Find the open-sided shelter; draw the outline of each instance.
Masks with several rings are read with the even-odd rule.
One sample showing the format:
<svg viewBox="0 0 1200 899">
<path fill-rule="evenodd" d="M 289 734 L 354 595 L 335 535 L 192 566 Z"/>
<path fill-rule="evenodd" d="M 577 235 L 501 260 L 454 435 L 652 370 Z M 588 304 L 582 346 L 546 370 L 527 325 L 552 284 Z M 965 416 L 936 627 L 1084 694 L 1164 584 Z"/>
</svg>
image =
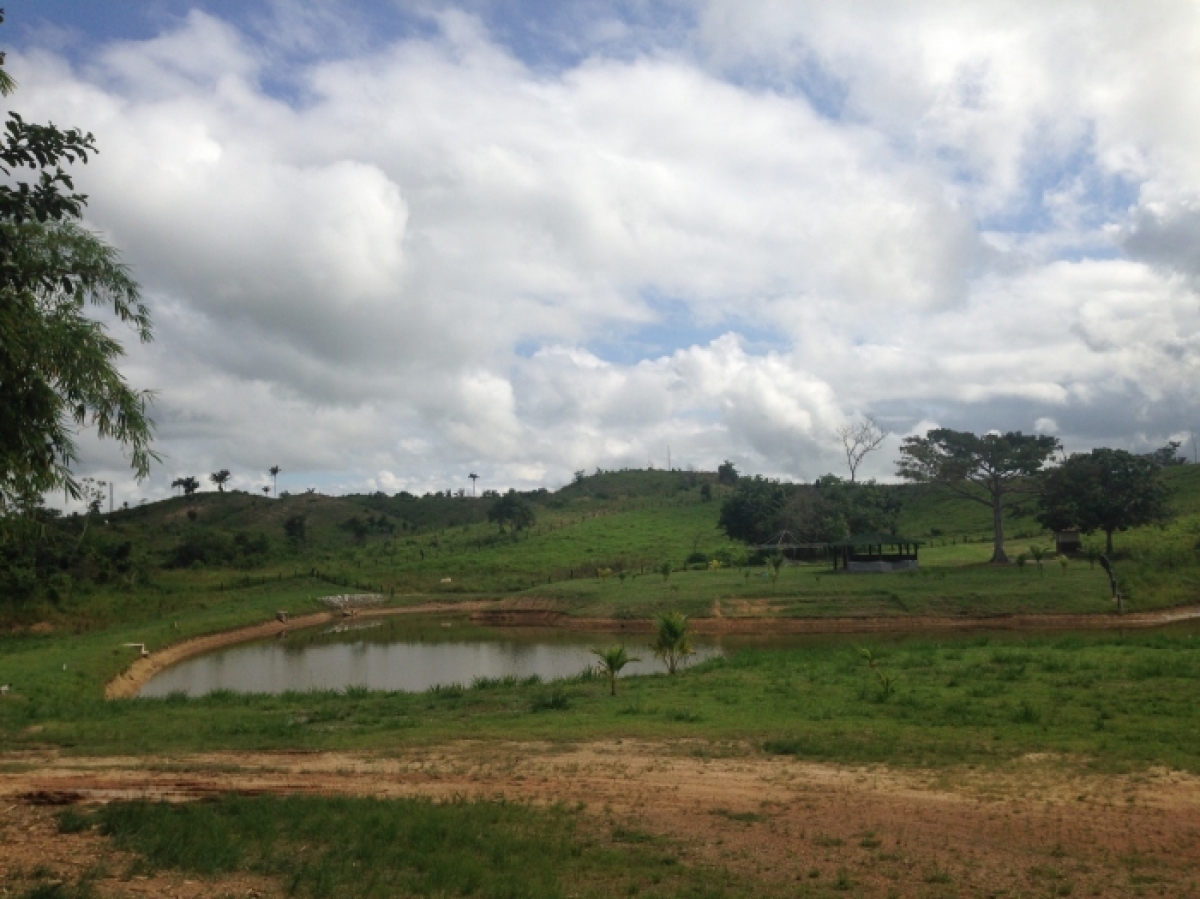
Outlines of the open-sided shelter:
<svg viewBox="0 0 1200 899">
<path fill-rule="evenodd" d="M 855 535 L 829 544 L 835 571 L 839 569 L 839 561 L 842 570 L 853 573 L 877 572 L 882 573 L 915 570 L 919 567 L 918 549 L 925 541 L 894 534 L 876 534 Z"/>
</svg>

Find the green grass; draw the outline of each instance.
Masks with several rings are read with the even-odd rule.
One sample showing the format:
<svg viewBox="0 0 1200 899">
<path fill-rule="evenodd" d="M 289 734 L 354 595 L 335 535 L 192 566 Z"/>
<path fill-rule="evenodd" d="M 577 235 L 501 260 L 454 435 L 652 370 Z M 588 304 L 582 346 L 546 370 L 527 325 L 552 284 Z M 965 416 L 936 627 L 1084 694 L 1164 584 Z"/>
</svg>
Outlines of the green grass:
<svg viewBox="0 0 1200 899">
<path fill-rule="evenodd" d="M 1032 583 L 1036 568 L 990 570 L 990 515 L 985 507 L 907 486 L 894 487 L 904 503 L 899 530 L 929 540 L 921 552 L 926 578 L 913 584 L 896 577 L 828 578 L 821 566 L 785 571 L 778 585 L 761 576 L 766 568 L 743 569 L 747 548 L 726 538 L 717 526 L 723 487 L 706 503 L 699 491 L 712 477 L 698 473 L 645 471 L 596 474 L 557 492 L 537 495 L 538 522 L 522 535 L 501 534 L 485 520 L 488 500 L 445 496 L 406 500 L 382 496 L 330 497 L 303 494 L 278 500 L 233 493 L 181 497 L 118 513 L 105 525 L 93 524 L 84 542 L 93 549 L 88 561 L 53 576 L 47 599 L 20 605 L 0 603 L 0 616 L 24 625 L 40 620 L 77 631 L 202 612 L 220 605 L 236 606 L 269 587 L 281 604 L 334 592 L 372 590 L 406 603 L 422 597 L 525 596 L 558 603 L 563 612 L 586 615 L 641 615 L 671 606 L 704 615 L 718 599 L 785 598 L 791 608 L 782 614 L 877 614 L 1097 610 L 1104 578 L 1081 574 L 1077 561 L 1065 580 L 1051 561 L 1042 580 Z M 1166 472 L 1180 516 L 1167 529 L 1145 528 L 1117 535 L 1117 557 L 1133 607 L 1150 608 L 1195 601 L 1200 585 L 1200 466 L 1181 466 Z M 164 568 L 175 546 L 197 534 L 230 541 L 242 533 L 269 537 L 270 551 L 237 567 Z M 1048 548 L 1051 539 L 1029 518 L 1008 519 L 1008 551 L 1014 556 L 1035 544 Z M 348 518 L 385 515 L 395 533 L 374 532 L 359 543 L 338 526 Z M 310 517 L 310 541 L 296 548 L 283 539 L 283 521 L 300 512 Z M 126 541 L 133 547 L 134 568 L 124 575 L 102 567 L 104 557 Z M 683 574 L 685 560 L 694 554 L 726 563 L 725 571 Z M 655 572 L 665 560 L 675 569 L 667 585 Z M 73 533 L 83 527 L 79 519 L 56 526 Z M 610 569 L 615 575 L 601 582 L 597 570 Z"/>
<path fill-rule="evenodd" d="M 1193 631 L 1117 634 L 885 639 L 828 637 L 797 640 L 788 649 L 727 639 L 731 654 L 677 674 L 621 678 L 615 699 L 601 680 L 579 678 L 547 684 L 497 679 L 479 685 L 414 694 L 355 691 L 258 696 L 229 693 L 106 702 L 75 688 L 69 671 L 60 686 L 48 681 L 27 693 L 0 701 L 0 749 L 8 751 L 50 745 L 77 752 L 152 754 L 186 750 L 291 749 L 394 749 L 463 739 L 570 741 L 618 738 L 698 741 L 843 763 L 884 763 L 927 767 L 1006 763 L 1030 753 L 1057 753 L 1078 763 L 1112 769 L 1161 765 L 1200 772 L 1200 747 L 1194 739 L 1200 720 L 1193 687 L 1200 676 L 1200 646 Z M 867 641 L 879 666 L 869 670 L 857 648 Z M 885 691 L 876 672 L 882 672 L 894 685 Z"/>
<path fill-rule="evenodd" d="M 785 567 L 776 582 L 761 567 L 679 571 L 692 551 L 735 559 L 741 551 L 716 530 L 719 501 L 705 502 L 683 472 L 623 472 L 593 477 L 542 498 L 537 528 L 515 540 L 478 521 L 448 526 L 459 499 L 420 500 L 444 528 L 415 524 L 400 535 L 353 546 L 335 524 L 344 513 L 401 502 L 387 498 L 292 497 L 278 502 L 215 494 L 130 511 L 111 526 L 120 539 L 149 528 L 169 543 L 174 527 L 239 527 L 306 503 L 327 531 L 305 555 L 252 570 L 158 570 L 148 583 L 80 588 L 48 611 L 54 633 L 9 632 L 0 637 L 0 683 L 13 683 L 13 692 L 0 700 L 0 749 L 53 745 L 79 752 L 154 752 L 187 749 L 382 747 L 472 737 L 569 740 L 619 735 L 739 740 L 822 758 L 942 765 L 1048 749 L 1135 765 L 1171 762 L 1195 770 L 1195 753 L 1181 737 L 1198 722 L 1176 699 L 1185 693 L 1196 652 L 1189 636 L 1030 638 L 1037 664 L 1013 667 L 994 662 L 991 649 L 952 639 L 944 644 L 974 661 L 965 667 L 921 640 L 887 647 L 886 682 L 867 672 L 846 640 L 815 641 L 801 650 L 747 650 L 679 676 L 629 679 L 611 702 L 599 684 L 536 685 L 499 680 L 468 689 L 420 695 L 331 693 L 104 702 L 103 685 L 133 661 L 123 642 L 145 642 L 151 651 L 191 636 L 270 619 L 279 608 L 295 613 L 319 608 L 318 597 L 347 589 L 327 579 L 397 589 L 393 603 L 503 595 L 571 615 L 628 618 L 677 609 L 693 615 L 792 617 L 952 615 L 1002 616 L 1022 612 L 1108 613 L 1112 609 L 1103 572 L 1077 560 L 1065 570 L 988 566 L 990 545 L 985 534 L 936 537 L 922 552 L 922 571 L 903 575 L 834 575 L 820 565 Z M 1200 466 L 1168 471 L 1182 515 L 1167 528 L 1146 528 L 1118 535 L 1117 567 L 1132 611 L 1197 601 L 1200 593 Z M 914 514 L 950 516 L 949 511 L 914 492 Z M 650 569 L 665 557 L 679 562 L 667 581 Z M 595 577 L 597 566 L 627 571 L 626 579 Z M 1015 554 L 1040 536 L 1009 541 Z M 195 501 L 203 506 L 195 523 L 184 512 Z M 325 581 L 307 574 L 321 565 Z M 1138 744 L 1141 733 L 1161 736 Z"/>
<path fill-rule="evenodd" d="M 990 547 L 979 544 L 933 547 L 922 552 L 922 567 L 918 572 L 888 575 L 833 574 L 826 565 L 784 566 L 776 579 L 764 567 L 674 572 L 666 580 L 658 573 L 637 574 L 622 581 L 614 577 L 581 579 L 541 586 L 522 592 L 523 596 L 547 600 L 569 614 L 587 617 L 643 617 L 676 608 L 699 617 L 714 614 L 714 602 L 722 602 L 720 614 L 729 617 L 746 614 L 792 617 L 946 615 L 996 616 L 1017 613 L 1104 613 L 1112 610 L 1107 576 L 1084 561 L 1072 561 L 1065 572 L 1055 563 L 1047 563 L 1044 569 L 988 566 Z M 1200 584 L 1200 566 L 1142 596 L 1129 607 L 1147 609 L 1189 601 Z M 768 600 L 769 607 L 753 601 Z"/>
<path fill-rule="evenodd" d="M 304 897 L 475 896 L 484 899 L 641 896 L 660 897 L 732 897 L 779 894 L 767 884 L 749 882 L 718 868 L 683 863 L 670 843 L 653 836 L 634 841 L 622 839 L 625 829 L 582 817 L 580 808 L 540 808 L 495 801 L 431 801 L 295 797 L 230 797 L 214 802 L 182 804 L 115 802 L 98 809 L 84 822 L 71 818 L 72 829 L 92 823 L 120 849 L 136 854 L 135 874 L 166 869 L 204 876 L 244 871 L 281 878 L 290 894 Z"/>
</svg>

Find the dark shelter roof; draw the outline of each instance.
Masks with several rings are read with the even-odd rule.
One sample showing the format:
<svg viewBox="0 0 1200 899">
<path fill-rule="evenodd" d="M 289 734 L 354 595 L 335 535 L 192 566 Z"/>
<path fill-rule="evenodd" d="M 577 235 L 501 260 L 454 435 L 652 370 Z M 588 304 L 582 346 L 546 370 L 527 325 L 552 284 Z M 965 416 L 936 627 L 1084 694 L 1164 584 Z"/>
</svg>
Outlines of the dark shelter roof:
<svg viewBox="0 0 1200 899">
<path fill-rule="evenodd" d="M 853 535 L 841 541 L 833 541 L 827 545 L 838 547 L 851 547 L 877 545 L 886 545 L 890 546 L 911 545 L 916 546 L 923 545 L 926 541 L 895 534 L 890 534 L 869 533 L 867 534 Z"/>
</svg>

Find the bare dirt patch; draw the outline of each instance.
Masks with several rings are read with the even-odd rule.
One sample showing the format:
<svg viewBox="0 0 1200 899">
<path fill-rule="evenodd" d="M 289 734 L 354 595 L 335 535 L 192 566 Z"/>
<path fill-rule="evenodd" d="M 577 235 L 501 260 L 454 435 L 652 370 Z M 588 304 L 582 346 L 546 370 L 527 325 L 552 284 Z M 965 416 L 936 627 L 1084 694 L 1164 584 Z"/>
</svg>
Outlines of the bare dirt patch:
<svg viewBox="0 0 1200 899">
<path fill-rule="evenodd" d="M 82 883 L 91 884 L 96 897 L 177 897 L 181 899 L 200 899 L 204 897 L 281 897 L 287 894 L 284 885 L 272 879 L 245 874 L 207 878 L 179 872 L 143 872 L 136 857 L 115 850 L 107 840 L 93 831 L 71 834 L 59 833 L 57 815 L 62 805 L 43 800 L 0 804 L 0 896 L 22 896 L 40 887 L 48 896 L 55 883 L 70 889 Z"/>
<path fill-rule="evenodd" d="M 1064 759 L 1032 757 L 1002 769 L 958 769 L 937 772 L 824 765 L 759 754 L 751 747 L 735 743 L 610 741 L 574 745 L 472 742 L 392 753 L 215 753 L 154 759 L 66 757 L 56 753 L 14 753 L 0 758 L 0 827 L 0 890 L 18 870 L 27 878 L 36 863 L 65 871 L 101 870 L 112 881 L 128 894 L 130 863 L 93 834 L 58 835 L 45 802 L 92 802 L 140 796 L 181 801 L 235 792 L 449 797 L 497 797 L 537 803 L 582 802 L 593 824 L 617 834 L 641 830 L 675 839 L 683 861 L 722 865 L 768 883 L 850 888 L 867 896 L 963 895 L 1124 896 L 1141 892 L 1187 894 L 1200 871 L 1200 777 L 1162 770 L 1108 777 L 1086 772 Z M 160 894 L 220 896 L 231 887 L 227 882 L 195 882 L 196 891 Z M 174 891 L 183 888 L 183 875 L 160 883 Z M 272 884 L 237 885 L 271 894 Z"/>
</svg>

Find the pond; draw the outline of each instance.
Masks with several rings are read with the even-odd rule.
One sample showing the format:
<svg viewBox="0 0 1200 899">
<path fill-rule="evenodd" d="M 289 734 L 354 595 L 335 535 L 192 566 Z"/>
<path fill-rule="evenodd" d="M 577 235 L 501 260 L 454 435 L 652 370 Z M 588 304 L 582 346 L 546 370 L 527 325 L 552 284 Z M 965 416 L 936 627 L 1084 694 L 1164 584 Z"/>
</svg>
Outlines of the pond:
<svg viewBox="0 0 1200 899">
<path fill-rule="evenodd" d="M 294 631 L 279 639 L 243 643 L 189 659 L 159 673 L 139 692 L 142 697 L 163 697 L 176 692 L 196 696 L 220 690 L 264 694 L 363 687 L 373 690 L 419 692 L 435 686 L 470 685 L 477 679 L 513 677 L 549 680 L 572 676 L 597 662 L 589 648 L 622 643 L 640 660 L 625 667 L 622 676 L 663 672 L 665 668 L 647 648 L 651 633 L 584 633 L 555 628 L 489 628 L 474 625 L 464 618 L 392 618 L 348 620 L 333 626 Z M 931 641 L 943 646 L 957 642 L 993 642 L 1005 645 L 1061 639 L 1110 640 L 1119 632 L 1010 631 L 983 629 L 978 630 L 863 634 L 832 634 L 696 637 L 693 664 L 711 657 L 750 648 L 802 650 L 805 646 L 844 645 L 853 658 L 858 658 L 858 647 Z M 1155 632 L 1200 635 L 1200 622 L 1191 621 L 1155 628 Z"/>
<path fill-rule="evenodd" d="M 470 685 L 475 679 L 504 677 L 554 679 L 575 675 L 598 661 L 589 648 L 624 643 L 630 655 L 641 658 L 625 667 L 621 675 L 657 673 L 667 670 L 647 648 L 652 634 L 589 634 L 553 628 L 481 628 L 461 619 L 407 620 L 393 619 L 358 619 L 320 628 L 290 632 L 282 638 L 240 644 L 188 659 L 159 673 L 139 692 L 141 697 L 161 697 L 181 692 L 195 697 L 220 690 L 250 693 L 277 694 L 290 691 L 335 690 L 361 686 L 372 690 L 418 692 L 437 686 Z M 691 663 L 720 654 L 720 647 L 711 641 L 697 640 Z"/>
</svg>

